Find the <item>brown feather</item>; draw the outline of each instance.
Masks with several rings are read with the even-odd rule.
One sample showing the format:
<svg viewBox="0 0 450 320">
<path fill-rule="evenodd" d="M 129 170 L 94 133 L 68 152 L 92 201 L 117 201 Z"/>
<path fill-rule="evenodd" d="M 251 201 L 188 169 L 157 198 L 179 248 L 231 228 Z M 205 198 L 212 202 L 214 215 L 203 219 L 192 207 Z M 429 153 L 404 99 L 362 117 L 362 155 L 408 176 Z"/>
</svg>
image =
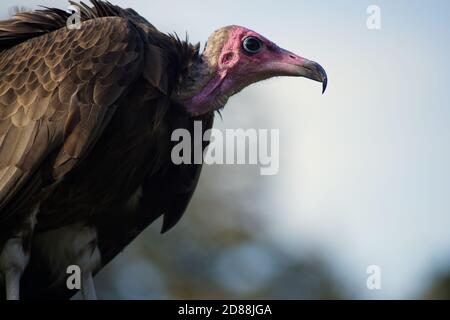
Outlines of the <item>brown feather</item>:
<svg viewBox="0 0 450 320">
<path fill-rule="evenodd" d="M 85 58 L 76 68 L 65 69 L 61 63 L 63 56 L 70 59 L 65 53 L 73 47 L 78 47 L 78 43 L 70 41 L 68 35 L 74 32 L 66 29 L 62 29 L 29 42 L 24 42 L 13 49 L 0 53 L 0 62 L 2 73 L 0 77 L 0 87 L 3 93 L 0 97 L 0 119 L 11 123 L 13 127 L 9 126 L 8 133 L 2 140 L 0 147 L 0 163 L 6 162 L 10 165 L 14 165 L 14 161 L 33 154 L 35 169 L 47 154 L 58 146 L 49 144 L 46 149 L 39 148 L 40 153 L 33 147 L 28 150 L 23 147 L 28 144 L 32 136 L 24 134 L 30 130 L 20 128 L 35 129 L 35 121 L 42 120 L 48 115 L 55 115 L 47 111 L 50 109 L 67 110 L 62 112 L 69 115 L 68 110 L 73 110 L 79 107 L 79 99 L 72 100 L 74 96 L 84 98 L 83 104 L 89 109 L 89 116 L 84 119 L 79 118 L 79 123 L 71 125 L 83 128 L 82 137 L 78 134 L 72 137 L 66 136 L 69 141 L 77 141 L 76 153 L 64 152 L 70 158 L 78 159 L 82 154 L 96 138 L 90 136 L 89 131 L 99 133 L 96 129 L 98 122 L 103 121 L 106 113 L 102 110 L 111 106 L 133 80 L 132 75 L 128 81 L 119 86 L 114 83 L 101 86 L 101 95 L 81 96 L 77 94 L 78 90 L 84 89 L 84 83 L 88 84 L 98 74 L 106 73 L 113 79 L 124 72 L 125 67 L 129 73 L 137 72 L 143 59 L 138 56 L 127 65 L 116 69 L 110 67 L 115 65 L 114 58 L 118 63 L 127 52 L 127 47 L 137 51 L 135 42 L 139 41 L 139 36 L 133 26 L 121 18 L 110 17 L 86 22 L 84 28 L 80 32 L 98 38 L 102 35 L 113 34 L 114 44 L 108 42 L 102 46 L 103 52 L 99 51 L 98 47 L 89 47 L 82 50 Z M 34 55 L 33 61 L 25 60 L 29 52 L 38 51 L 41 43 L 53 43 L 54 52 L 50 55 L 42 56 Z M 94 66 L 91 78 L 74 82 L 72 75 L 76 77 L 86 64 Z M 20 90 L 30 78 L 39 83 L 34 91 Z M 117 47 L 121 43 L 122 55 L 109 55 L 109 46 Z M 3 74 L 13 74 L 17 71 L 19 76 L 9 82 L 3 81 Z M 39 67 L 33 70 L 29 65 L 39 65 L 36 60 L 45 61 L 46 68 Z M 55 101 L 55 90 L 59 90 L 57 97 L 61 100 L 57 107 L 49 104 Z M 92 64 L 92 54 L 95 50 L 100 63 Z M 70 169 L 60 170 L 55 166 L 56 177 Z M 7 190 L 2 190 L 9 200 L 13 195 Z M 23 51 L 27 54 L 17 57 L 14 51 Z M 6 199 L 1 198 L 0 203 L 0 208 L 5 205 Z M 52 42 L 52 38 L 67 39 L 59 42 Z M 91 33 L 92 29 L 100 30 L 100 33 Z M 60 50 L 63 55 L 57 55 L 56 50 Z M 102 63 L 103 59 L 107 60 L 108 64 Z M 31 175 L 32 171 L 24 174 Z M 107 41 L 111 37 L 104 37 Z M 11 184 L 3 182 L 5 186 Z M 56 123 L 52 125 L 61 127 Z M 81 123 L 88 120 L 87 124 Z M 1 179 L 7 179 L 6 175 Z M 16 190 L 21 187 L 17 185 Z M 71 135 L 76 131 L 72 130 Z M 71 165 L 75 165 L 75 160 Z"/>
<path fill-rule="evenodd" d="M 183 214 L 197 185 L 202 165 L 174 165 L 170 159 L 170 151 L 174 143 L 169 139 L 173 130 L 180 128 L 193 129 L 194 120 L 203 121 L 205 131 L 212 126 L 213 113 L 194 119 L 177 103 L 172 100 L 172 93 L 177 91 L 199 56 L 199 47 L 191 45 L 175 36 L 165 35 L 132 10 L 120 8 L 103 1 L 92 0 L 93 8 L 80 4 L 83 24 L 81 30 L 69 30 L 64 26 L 69 13 L 56 9 L 49 9 L 28 13 L 20 13 L 8 21 L 0 22 L 0 244 L 18 228 L 32 208 L 39 204 L 37 233 L 79 222 L 97 225 L 102 258 L 105 264 L 121 251 L 134 237 L 159 216 L 164 215 L 163 232 L 173 227 Z M 64 286 L 51 287 L 52 280 L 41 268 L 43 261 L 33 257 L 22 281 L 23 297 L 51 297 L 56 294 L 61 298 L 71 295 Z M 143 188 L 144 194 L 137 207 L 129 212 L 125 205 L 139 186 Z"/>
</svg>

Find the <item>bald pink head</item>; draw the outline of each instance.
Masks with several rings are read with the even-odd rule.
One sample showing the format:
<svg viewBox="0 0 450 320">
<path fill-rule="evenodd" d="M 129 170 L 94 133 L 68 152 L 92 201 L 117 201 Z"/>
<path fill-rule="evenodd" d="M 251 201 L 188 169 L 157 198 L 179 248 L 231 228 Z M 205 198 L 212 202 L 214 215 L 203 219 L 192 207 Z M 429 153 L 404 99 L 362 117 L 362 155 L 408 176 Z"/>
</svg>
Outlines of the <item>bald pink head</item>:
<svg viewBox="0 0 450 320">
<path fill-rule="evenodd" d="M 318 64 L 279 47 L 273 42 L 253 31 L 239 26 L 230 26 L 221 29 L 212 34 L 208 41 L 201 63 L 209 70 L 198 82 L 198 87 L 194 94 L 185 101 L 185 105 L 192 114 L 199 115 L 223 107 L 229 98 L 250 84 L 276 76 L 290 76 L 303 77 L 322 82 L 324 92 L 327 85 L 327 76 L 323 68 Z"/>
</svg>

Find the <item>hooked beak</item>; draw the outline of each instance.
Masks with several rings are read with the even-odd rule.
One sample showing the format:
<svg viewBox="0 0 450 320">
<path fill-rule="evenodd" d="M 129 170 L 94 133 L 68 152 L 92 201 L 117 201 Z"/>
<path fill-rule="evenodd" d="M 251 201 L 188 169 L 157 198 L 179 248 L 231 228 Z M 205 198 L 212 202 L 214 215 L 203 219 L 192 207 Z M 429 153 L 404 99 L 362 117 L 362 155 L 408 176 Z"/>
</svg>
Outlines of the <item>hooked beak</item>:
<svg viewBox="0 0 450 320">
<path fill-rule="evenodd" d="M 322 94 L 324 94 L 326 90 L 328 82 L 328 78 L 326 72 L 322 66 L 316 62 L 307 60 L 302 66 L 299 66 L 299 72 L 300 76 L 305 77 L 309 79 L 317 81 L 322 83 Z"/>
<path fill-rule="evenodd" d="M 322 83 L 322 94 L 325 93 L 327 86 L 328 82 L 328 78 L 326 72 L 322 66 L 316 62 L 309 60 L 294 54 L 286 50 L 281 49 L 281 55 L 277 58 L 273 65 L 276 66 L 278 74 L 283 76 L 287 76 L 304 77 L 312 80 L 317 81 Z"/>
</svg>

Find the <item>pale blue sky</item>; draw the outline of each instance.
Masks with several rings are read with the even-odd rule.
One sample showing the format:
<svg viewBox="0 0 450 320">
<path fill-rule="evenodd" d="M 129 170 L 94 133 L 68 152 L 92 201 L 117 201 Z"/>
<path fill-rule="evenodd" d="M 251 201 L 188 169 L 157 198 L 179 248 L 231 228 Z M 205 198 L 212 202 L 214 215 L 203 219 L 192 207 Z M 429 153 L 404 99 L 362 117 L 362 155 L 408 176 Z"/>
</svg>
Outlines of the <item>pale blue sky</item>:
<svg viewBox="0 0 450 320">
<path fill-rule="evenodd" d="M 300 79 L 276 79 L 254 86 L 231 100 L 223 114 L 224 121 L 217 124 L 222 128 L 281 128 L 281 162 L 279 176 L 264 178 L 273 188 L 253 206 L 254 211 L 268 221 L 267 231 L 274 240 L 295 253 L 310 246 L 319 246 L 327 252 L 335 271 L 347 284 L 357 298 L 413 298 L 437 269 L 448 263 L 450 255 L 450 195 L 449 144 L 450 96 L 448 82 L 450 47 L 450 1 L 440 1 L 244 1 L 155 1 L 120 0 L 113 3 L 134 8 L 163 31 L 183 34 L 188 31 L 192 40 L 204 42 L 212 31 L 224 25 L 239 24 L 254 29 L 287 49 L 322 63 L 330 76 L 329 90 L 324 96 L 320 96 L 320 84 Z M 383 290 L 371 293 L 365 288 L 366 266 L 378 264 L 382 270 Z M 382 30 L 371 31 L 366 28 L 366 8 L 373 3 L 381 6 Z M 24 5 L 40 4 L 64 7 L 65 1 L 26 0 L 19 2 Z M 226 167 L 230 176 L 239 179 L 238 168 Z"/>
</svg>

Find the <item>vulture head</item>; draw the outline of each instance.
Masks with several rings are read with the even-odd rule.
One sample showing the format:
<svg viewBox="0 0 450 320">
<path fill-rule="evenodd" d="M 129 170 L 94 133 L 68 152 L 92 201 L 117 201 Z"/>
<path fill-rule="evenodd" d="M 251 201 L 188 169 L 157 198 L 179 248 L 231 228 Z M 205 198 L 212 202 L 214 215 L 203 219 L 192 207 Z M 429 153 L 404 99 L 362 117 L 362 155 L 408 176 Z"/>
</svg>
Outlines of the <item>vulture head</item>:
<svg viewBox="0 0 450 320">
<path fill-rule="evenodd" d="M 223 107 L 229 98 L 251 84 L 274 77 L 282 76 L 305 77 L 322 83 L 324 93 L 327 86 L 327 75 L 324 69 L 317 63 L 304 58 L 281 48 L 271 41 L 257 33 L 244 27 L 236 26 L 229 26 L 218 30 L 212 34 L 208 40 L 206 47 L 198 62 L 194 65 L 179 97 L 190 113 L 194 115 L 200 115 Z"/>
</svg>

